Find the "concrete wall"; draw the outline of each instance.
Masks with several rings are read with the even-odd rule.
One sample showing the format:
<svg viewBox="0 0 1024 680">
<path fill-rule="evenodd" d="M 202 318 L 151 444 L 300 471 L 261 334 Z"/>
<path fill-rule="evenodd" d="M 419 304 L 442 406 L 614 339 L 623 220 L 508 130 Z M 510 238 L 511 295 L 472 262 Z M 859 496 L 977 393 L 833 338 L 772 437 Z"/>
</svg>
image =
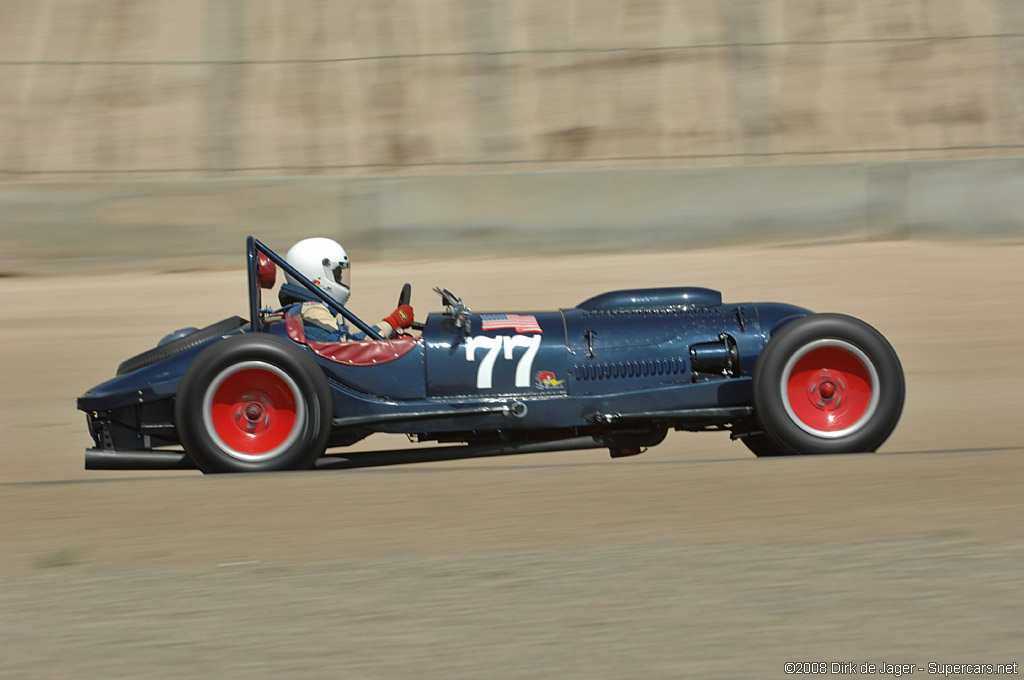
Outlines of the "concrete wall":
<svg viewBox="0 0 1024 680">
<path fill-rule="evenodd" d="M 808 243 L 844 239 L 987 237 L 1022 241 L 1024 234 L 1024 158 L 896 163 L 751 166 L 745 167 L 429 175 L 396 177 L 217 180 L 128 180 L 82 183 L 18 183 L 0 192 L 0 273 L 71 272 L 94 269 L 156 268 L 165 271 L 222 266 L 241 267 L 245 235 L 252 234 L 282 252 L 297 239 L 316 234 L 340 239 L 356 258 L 465 258 L 499 251 L 543 256 L 580 252 L 697 247 L 734 242 Z"/>
<path fill-rule="evenodd" d="M 1016 0 L 564 0 L 3 0 L 0 11 L 0 183 L 35 178 L 316 176 L 320 175 L 464 172 L 479 166 L 493 170 L 724 165 L 981 157 L 1024 154 L 1024 3 Z"/>
<path fill-rule="evenodd" d="M 0 273 L 141 266 L 156 258 L 164 268 L 186 268 L 237 260 L 244 234 L 253 233 L 279 248 L 310 234 L 336 235 L 363 258 L 430 254 L 672 247 L 754 239 L 763 241 L 979 234 L 1020 236 L 1024 169 L 1024 2 L 1018 0 L 375 0 L 5 0 L 0 3 Z"/>
</svg>

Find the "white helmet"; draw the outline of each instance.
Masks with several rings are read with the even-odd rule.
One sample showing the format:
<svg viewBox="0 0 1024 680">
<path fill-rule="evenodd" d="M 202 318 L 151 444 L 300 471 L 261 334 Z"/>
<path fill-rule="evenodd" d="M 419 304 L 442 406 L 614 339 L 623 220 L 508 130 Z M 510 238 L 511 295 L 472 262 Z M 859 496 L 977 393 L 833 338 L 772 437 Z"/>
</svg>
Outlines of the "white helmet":
<svg viewBox="0 0 1024 680">
<path fill-rule="evenodd" d="M 337 302 L 344 305 L 350 296 L 350 262 L 344 247 L 331 239 L 316 237 L 302 240 L 291 247 L 285 258 L 288 263 Z M 286 273 L 287 283 L 302 285 L 292 276 Z"/>
</svg>

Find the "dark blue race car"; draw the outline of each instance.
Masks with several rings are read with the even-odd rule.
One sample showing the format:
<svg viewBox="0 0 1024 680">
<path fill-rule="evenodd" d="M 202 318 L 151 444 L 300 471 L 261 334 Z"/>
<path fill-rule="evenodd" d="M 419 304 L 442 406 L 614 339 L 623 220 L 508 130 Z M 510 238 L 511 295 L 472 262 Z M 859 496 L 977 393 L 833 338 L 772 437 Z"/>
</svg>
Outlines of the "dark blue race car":
<svg viewBox="0 0 1024 680">
<path fill-rule="evenodd" d="M 413 440 L 460 444 L 444 449 L 453 457 L 606 447 L 613 457 L 635 454 L 662 441 L 669 428 L 690 431 L 728 431 L 759 456 L 875 451 L 894 430 L 902 410 L 905 388 L 901 365 L 892 347 L 878 331 L 858 319 L 775 303 L 724 304 L 718 291 L 694 287 L 625 290 L 601 294 L 570 308 L 547 312 L 475 313 L 450 291 L 438 289 L 445 311 L 429 315 L 419 334 L 380 339 L 371 327 L 331 299 L 266 246 L 250 236 L 247 246 L 250 322 L 235 316 L 205 328 L 176 331 L 154 348 L 122 363 L 115 377 L 78 398 L 96 447 L 86 450 L 87 469 L 198 468 L 205 472 L 267 471 L 311 468 L 333 447 L 347 447 L 376 432 L 405 433 Z M 262 307 L 261 288 L 272 287 L 279 266 L 373 340 L 337 343 L 307 340 L 301 316 Z M 409 302 L 407 283 L 398 304 Z M 441 455 L 432 447 L 423 456 Z"/>
</svg>

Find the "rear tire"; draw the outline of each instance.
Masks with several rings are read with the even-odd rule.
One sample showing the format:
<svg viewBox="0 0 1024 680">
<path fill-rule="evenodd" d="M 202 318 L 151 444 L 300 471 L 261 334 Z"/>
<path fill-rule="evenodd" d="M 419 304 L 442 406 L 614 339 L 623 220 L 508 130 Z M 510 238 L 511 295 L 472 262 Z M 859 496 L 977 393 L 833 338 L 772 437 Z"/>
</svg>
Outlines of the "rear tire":
<svg viewBox="0 0 1024 680">
<path fill-rule="evenodd" d="M 774 335 L 759 357 L 753 374 L 753 398 L 756 418 L 763 432 L 743 441 L 757 456 L 874 452 L 892 433 L 901 415 L 905 393 L 904 375 L 897 355 L 886 339 L 870 325 L 852 317 L 836 314 L 815 314 L 790 322 Z"/>
<path fill-rule="evenodd" d="M 310 356 L 286 340 L 266 334 L 246 334 L 225 339 L 204 350 L 188 368 L 178 391 L 175 410 L 178 433 L 186 452 L 202 472 L 239 472 L 308 469 L 324 453 L 330 432 L 332 407 L 330 391 L 322 371 Z"/>
</svg>

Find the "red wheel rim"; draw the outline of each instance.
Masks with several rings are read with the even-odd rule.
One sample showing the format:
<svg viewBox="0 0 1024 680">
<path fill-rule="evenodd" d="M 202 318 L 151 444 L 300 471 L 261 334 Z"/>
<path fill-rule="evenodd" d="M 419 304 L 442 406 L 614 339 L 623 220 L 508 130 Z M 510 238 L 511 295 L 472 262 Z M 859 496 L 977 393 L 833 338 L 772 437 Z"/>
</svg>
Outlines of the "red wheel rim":
<svg viewBox="0 0 1024 680">
<path fill-rule="evenodd" d="M 783 372 L 781 388 L 783 401 L 788 414 L 795 424 L 808 433 L 825 438 L 838 438 L 853 434 L 868 422 L 877 407 L 879 396 L 877 370 L 863 351 L 849 343 L 838 340 L 820 340 L 804 346 L 789 359 Z"/>
<path fill-rule="evenodd" d="M 294 380 L 279 368 L 263 362 L 253 361 L 238 364 L 225 369 L 211 382 L 204 399 L 204 420 L 209 434 L 226 454 L 242 460 L 257 460 L 272 457 L 287 449 L 298 437 L 305 418 L 304 404 Z"/>
</svg>

